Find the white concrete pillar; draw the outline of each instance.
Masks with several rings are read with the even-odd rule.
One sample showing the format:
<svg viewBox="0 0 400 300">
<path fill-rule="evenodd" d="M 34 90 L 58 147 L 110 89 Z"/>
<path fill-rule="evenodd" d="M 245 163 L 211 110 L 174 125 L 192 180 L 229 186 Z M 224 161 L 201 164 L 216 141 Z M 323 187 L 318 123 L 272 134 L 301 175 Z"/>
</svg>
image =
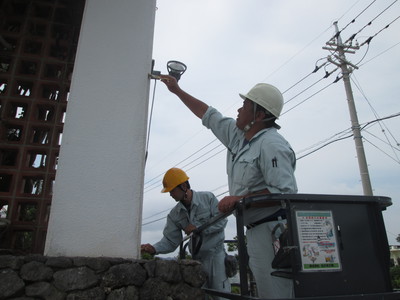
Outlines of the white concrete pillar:
<svg viewBox="0 0 400 300">
<path fill-rule="evenodd" d="M 148 74 L 151 70 L 152 50 L 156 0 L 86 0 L 85 8 L 73 74 L 70 97 L 66 117 L 45 248 L 45 256 L 81 256 L 96 257 L 100 256 L 134 258 L 138 257 L 141 233 L 145 149 L 148 109 L 149 83 Z"/>
</svg>

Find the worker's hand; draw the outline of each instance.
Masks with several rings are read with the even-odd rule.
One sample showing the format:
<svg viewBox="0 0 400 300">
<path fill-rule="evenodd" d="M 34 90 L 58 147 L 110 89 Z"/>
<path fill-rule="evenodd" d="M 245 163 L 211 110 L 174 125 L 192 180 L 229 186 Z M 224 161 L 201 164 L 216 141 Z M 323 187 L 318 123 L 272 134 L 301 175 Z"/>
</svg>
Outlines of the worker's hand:
<svg viewBox="0 0 400 300">
<path fill-rule="evenodd" d="M 225 213 L 231 211 L 235 206 L 238 201 L 244 197 L 240 196 L 227 196 L 225 197 L 219 201 L 218 206 L 219 211 L 223 213 Z"/>
<path fill-rule="evenodd" d="M 159 75 L 160 79 L 167 87 L 172 93 L 176 94 L 180 89 L 180 88 L 175 77 L 168 75 Z"/>
<path fill-rule="evenodd" d="M 186 235 L 188 235 L 192 232 L 198 228 L 194 225 L 192 224 L 190 224 L 185 228 L 184 229 L 184 233 L 185 231 Z"/>
<path fill-rule="evenodd" d="M 145 253 L 155 254 L 156 251 L 154 247 L 150 244 L 142 244 L 141 247 L 141 252 L 147 252 Z"/>
</svg>

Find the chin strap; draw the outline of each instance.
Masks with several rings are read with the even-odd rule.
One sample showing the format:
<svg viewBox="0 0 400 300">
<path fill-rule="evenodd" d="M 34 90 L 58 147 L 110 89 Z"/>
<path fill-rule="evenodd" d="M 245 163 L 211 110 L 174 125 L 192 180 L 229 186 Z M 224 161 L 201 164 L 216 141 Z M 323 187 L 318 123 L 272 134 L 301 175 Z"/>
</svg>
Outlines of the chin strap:
<svg viewBox="0 0 400 300">
<path fill-rule="evenodd" d="M 245 131 L 243 132 L 248 132 L 246 131 L 250 130 L 250 128 L 254 125 L 255 121 L 252 121 L 252 122 L 246 125 L 243 130 Z"/>
<path fill-rule="evenodd" d="M 187 200 L 188 196 L 187 193 L 189 189 L 185 189 L 181 187 L 183 186 L 181 185 L 179 186 L 182 191 L 185 192 L 184 197 L 182 200 Z"/>
<path fill-rule="evenodd" d="M 257 122 L 267 122 L 271 120 L 275 119 L 275 116 L 269 117 L 262 120 L 258 121 L 255 120 L 256 116 L 256 111 L 257 105 L 255 102 L 254 104 L 253 117 L 253 121 L 246 125 L 243 130 L 245 132 L 249 131 L 252 126 Z"/>
<path fill-rule="evenodd" d="M 243 130 L 245 131 L 243 132 L 246 132 L 253 126 L 256 121 L 255 119 L 256 115 L 257 104 L 254 101 L 253 104 L 253 121 L 246 125 Z"/>
</svg>

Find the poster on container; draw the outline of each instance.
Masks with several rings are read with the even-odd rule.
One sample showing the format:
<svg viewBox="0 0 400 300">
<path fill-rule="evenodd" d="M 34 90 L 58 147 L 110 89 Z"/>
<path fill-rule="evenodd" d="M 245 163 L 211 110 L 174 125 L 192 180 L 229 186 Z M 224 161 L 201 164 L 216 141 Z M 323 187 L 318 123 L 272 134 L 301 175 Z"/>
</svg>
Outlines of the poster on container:
<svg viewBox="0 0 400 300">
<path fill-rule="evenodd" d="M 296 211 L 296 218 L 298 233 L 302 266 L 302 271 L 309 271 L 313 272 L 324 271 L 340 271 L 341 267 L 334 221 L 331 211 Z"/>
</svg>

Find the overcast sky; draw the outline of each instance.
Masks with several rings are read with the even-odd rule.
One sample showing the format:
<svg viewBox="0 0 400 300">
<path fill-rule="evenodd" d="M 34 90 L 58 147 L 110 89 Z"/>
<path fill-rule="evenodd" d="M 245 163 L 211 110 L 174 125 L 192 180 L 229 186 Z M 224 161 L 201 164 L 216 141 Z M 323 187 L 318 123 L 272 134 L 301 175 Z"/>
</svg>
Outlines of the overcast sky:
<svg viewBox="0 0 400 300">
<path fill-rule="evenodd" d="M 333 22 L 337 20 L 343 42 L 356 33 L 353 45 L 363 43 L 369 36 L 374 36 L 370 43 L 362 45 L 354 54 L 346 53 L 347 60 L 360 67 L 350 76 L 359 122 L 363 128 L 368 122 L 398 114 L 400 110 L 400 18 L 400 3 L 392 0 L 371 1 L 349 0 L 324 1 L 318 0 L 300 1 L 234 0 L 159 0 L 157 4 L 153 56 L 156 70 L 167 73 L 166 63 L 170 60 L 180 60 L 188 66 L 179 83 L 183 89 L 229 116 L 236 118 L 238 109 L 243 102 L 238 93 L 245 93 L 258 82 L 275 84 L 284 94 L 285 104 L 282 115 L 278 122 L 283 128 L 279 131 L 292 145 L 298 158 L 296 172 L 299 193 L 363 195 L 363 191 L 354 142 L 351 136 L 351 124 L 343 80 L 333 83 L 340 72 L 329 62 L 317 72 L 312 73 L 316 65 L 323 65 L 331 53 L 321 48 L 336 34 Z M 142 242 L 154 243 L 161 238 L 166 216 L 175 203 L 169 195 L 160 193 L 163 174 L 174 165 L 187 171 L 193 190 L 211 190 L 220 200 L 228 189 L 225 168 L 226 150 L 189 110 L 159 82 L 151 81 L 150 104 L 154 98 L 145 180 Z M 393 204 L 383 214 L 390 244 L 396 244 L 395 238 L 400 232 L 400 187 L 400 118 L 397 116 L 369 124 L 362 132 L 370 176 L 374 195 L 392 197 Z M 236 235 L 234 218 L 230 216 L 226 231 L 226 238 L 231 239 Z M 334 71 L 331 75 L 323 80 L 325 73 Z"/>
</svg>

